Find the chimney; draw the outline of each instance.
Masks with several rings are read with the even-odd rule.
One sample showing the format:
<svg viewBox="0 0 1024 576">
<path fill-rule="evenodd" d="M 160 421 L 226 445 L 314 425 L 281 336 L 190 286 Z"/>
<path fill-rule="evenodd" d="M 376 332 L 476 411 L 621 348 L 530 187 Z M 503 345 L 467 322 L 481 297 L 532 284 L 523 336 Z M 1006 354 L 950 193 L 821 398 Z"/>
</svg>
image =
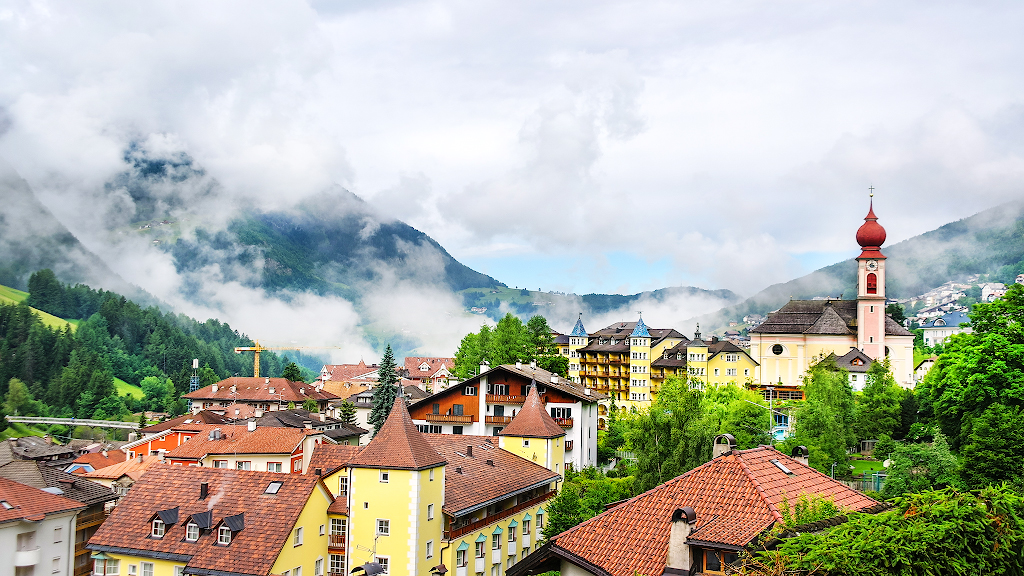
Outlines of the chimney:
<svg viewBox="0 0 1024 576">
<path fill-rule="evenodd" d="M 489 362 L 485 360 L 483 360 L 480 365 L 480 372 L 478 373 L 482 374 L 488 370 L 489 370 L 490 366 Z"/>
<path fill-rule="evenodd" d="M 305 395 L 305 390 L 304 388 L 300 388 L 300 395 Z"/>
<path fill-rule="evenodd" d="M 522 364 L 520 360 L 517 360 L 516 363 L 516 367 L 517 369 L 521 369 L 522 368 Z"/>
<path fill-rule="evenodd" d="M 794 447 L 791 454 L 793 459 L 802 464 L 809 467 L 809 451 L 807 447 L 802 445 Z"/>
<path fill-rule="evenodd" d="M 230 392 L 232 393 L 236 393 L 237 389 L 235 385 L 233 384 L 230 388 Z"/>
<path fill-rule="evenodd" d="M 204 500 L 208 496 L 209 488 L 207 481 L 200 483 L 200 500 Z"/>
<path fill-rule="evenodd" d="M 690 547 L 686 541 L 696 521 L 696 511 L 691 507 L 685 506 L 674 511 L 671 518 L 671 524 L 667 555 L 663 574 L 676 574 L 681 575 L 688 574 L 693 560 Z"/>
<path fill-rule="evenodd" d="M 270 378 L 268 377 L 266 378 L 265 379 L 265 384 L 269 385 L 270 383 Z"/>
<path fill-rule="evenodd" d="M 262 417 L 263 413 L 263 411 L 261 410 L 256 410 L 254 411 L 254 415 L 257 419 L 258 418 Z"/>
<path fill-rule="evenodd" d="M 247 431 L 250 432 L 254 432 L 257 428 L 257 422 L 253 419 L 254 420 L 249 420 L 247 423 Z"/>
<path fill-rule="evenodd" d="M 275 392 L 275 388 L 274 387 L 270 387 L 269 389 L 269 393 L 272 394 L 276 393 Z"/>
<path fill-rule="evenodd" d="M 557 384 L 558 382 L 558 376 L 554 374 L 552 374 L 550 378 L 551 383 L 553 384 Z"/>
<path fill-rule="evenodd" d="M 322 414 L 318 414 L 319 418 L 321 422 L 325 422 L 326 416 L 327 415 L 320 413 Z"/>
<path fill-rule="evenodd" d="M 140 452 L 137 457 L 137 462 L 141 464 L 143 461 L 143 456 Z"/>
<path fill-rule="evenodd" d="M 129 442 L 133 442 L 138 439 L 138 433 L 133 431 L 128 434 L 128 440 Z"/>
<path fill-rule="evenodd" d="M 736 439 L 730 434 L 722 434 L 714 437 L 713 452 L 713 458 L 717 458 L 722 455 L 732 451 L 736 445 Z"/>
<path fill-rule="evenodd" d="M 486 465 L 494 467 L 494 461 L 491 459 L 487 459 L 486 461 Z"/>
<path fill-rule="evenodd" d="M 592 392 L 590 388 L 584 388 L 584 394 L 587 396 L 591 396 L 592 394 Z"/>
<path fill-rule="evenodd" d="M 472 457 L 473 455 L 473 447 L 474 446 L 471 445 L 467 446 L 466 454 L 468 457 Z"/>
<path fill-rule="evenodd" d="M 217 384 L 213 384 L 212 387 L 212 392 L 215 393 L 219 390 L 219 386 Z"/>
<path fill-rule="evenodd" d="M 308 421 L 304 421 L 304 428 L 307 429 L 311 429 L 312 427 L 312 423 Z"/>
<path fill-rule="evenodd" d="M 536 359 L 532 360 L 531 359 L 530 367 L 535 370 L 537 368 L 537 364 Z"/>
<path fill-rule="evenodd" d="M 315 474 L 318 476 L 322 476 L 322 472 L 323 472 L 322 468 L 315 468 Z"/>
<path fill-rule="evenodd" d="M 105 449 L 101 452 L 103 457 L 106 458 L 108 457 L 108 451 Z"/>
</svg>

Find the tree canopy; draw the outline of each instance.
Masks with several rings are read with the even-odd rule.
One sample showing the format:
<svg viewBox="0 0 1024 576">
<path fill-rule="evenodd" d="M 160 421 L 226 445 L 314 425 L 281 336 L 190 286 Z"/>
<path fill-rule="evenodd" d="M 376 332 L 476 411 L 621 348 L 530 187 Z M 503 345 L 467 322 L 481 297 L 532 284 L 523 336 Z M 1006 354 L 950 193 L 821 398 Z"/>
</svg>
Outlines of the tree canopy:
<svg viewBox="0 0 1024 576">
<path fill-rule="evenodd" d="M 552 335 L 552 330 L 544 316 L 534 315 L 525 324 L 517 317 L 509 313 L 502 317 L 493 329 L 485 325 L 476 333 L 467 334 L 462 340 L 455 354 L 455 363 L 454 372 L 457 377 L 465 379 L 478 373 L 480 365 L 486 360 L 491 366 L 535 361 L 540 368 L 565 376 L 568 369 L 568 359 L 559 354 Z"/>
<path fill-rule="evenodd" d="M 399 378 L 396 367 L 396 362 L 390 345 L 388 343 L 378 369 L 378 380 L 373 390 L 371 411 L 367 422 L 374 427 L 373 436 L 375 436 L 387 419 L 396 399 L 400 392 L 399 387 Z"/>
</svg>

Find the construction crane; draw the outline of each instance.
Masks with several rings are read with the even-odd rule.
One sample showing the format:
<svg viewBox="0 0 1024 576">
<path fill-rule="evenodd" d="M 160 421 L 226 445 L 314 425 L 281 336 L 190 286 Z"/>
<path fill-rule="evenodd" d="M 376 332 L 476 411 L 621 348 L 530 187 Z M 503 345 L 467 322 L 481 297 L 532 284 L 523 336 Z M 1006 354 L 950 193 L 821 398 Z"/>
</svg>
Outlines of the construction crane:
<svg viewBox="0 0 1024 576">
<path fill-rule="evenodd" d="M 261 346 L 258 339 L 253 347 L 236 347 L 233 351 L 237 354 L 250 351 L 254 353 L 254 377 L 260 377 L 260 353 L 264 351 L 292 350 L 313 349 L 329 349 L 342 348 L 338 346 L 294 346 L 272 347 Z"/>
</svg>

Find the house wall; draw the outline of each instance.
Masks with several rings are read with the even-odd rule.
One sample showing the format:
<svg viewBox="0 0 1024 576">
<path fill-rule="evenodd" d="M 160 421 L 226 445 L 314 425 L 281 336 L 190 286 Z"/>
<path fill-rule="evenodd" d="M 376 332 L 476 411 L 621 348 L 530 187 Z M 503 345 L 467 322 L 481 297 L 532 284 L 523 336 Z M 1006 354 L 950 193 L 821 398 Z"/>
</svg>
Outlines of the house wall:
<svg viewBox="0 0 1024 576">
<path fill-rule="evenodd" d="M 114 559 L 120 560 L 119 572 L 120 576 L 129 576 L 129 570 L 131 565 L 135 566 L 135 575 L 141 576 L 141 564 L 144 562 L 152 563 L 154 566 L 153 576 L 175 576 L 175 567 L 185 568 L 186 562 L 155 559 L 122 554 L 104 553 Z"/>
<path fill-rule="evenodd" d="M 4 551 L 4 558 L 0 563 L 0 576 L 14 576 L 15 572 L 14 560 L 18 552 L 17 538 L 20 533 L 35 532 L 35 544 L 38 548 L 38 554 L 27 553 L 34 561 L 34 575 L 53 574 L 64 576 L 72 576 L 74 569 L 74 548 L 77 511 L 58 514 L 49 514 L 40 522 L 26 522 L 22 521 L 7 523 L 0 527 L 0 550 Z M 61 542 L 55 542 L 54 530 L 61 527 Z M 54 572 L 54 559 L 58 559 L 56 570 Z"/>
<path fill-rule="evenodd" d="M 271 574 L 281 574 L 286 570 L 291 570 L 294 575 L 294 568 L 301 566 L 303 576 L 313 576 L 316 560 L 321 559 L 324 574 L 328 571 L 329 565 L 327 530 L 327 509 L 332 501 L 330 494 L 324 487 L 318 485 L 312 492 L 274 563 Z M 303 543 L 297 547 L 293 543 L 294 531 L 300 527 L 303 529 Z M 320 535 L 320 526 L 324 526 L 324 536 Z"/>
<path fill-rule="evenodd" d="M 543 510 L 543 506 L 534 506 L 507 517 L 503 518 L 478 530 L 446 542 L 447 547 L 437 563 L 443 562 L 451 574 L 454 570 L 454 576 L 473 576 L 479 572 L 489 575 L 494 564 L 495 555 L 492 549 L 492 535 L 497 527 L 501 527 L 502 547 L 497 556 L 502 567 L 499 573 L 504 574 L 508 567 L 508 556 L 514 556 L 513 564 L 521 560 L 538 547 L 539 542 L 543 537 L 535 522 L 539 512 Z M 462 543 L 467 543 L 467 566 L 463 568 L 456 567 L 456 551 Z M 475 554 L 475 542 L 481 535 L 486 539 L 483 562 L 478 563 Z M 508 536 L 512 523 L 516 524 L 517 535 L 515 541 L 509 543 Z M 531 533 L 527 535 L 522 533 L 525 517 L 530 517 Z M 541 516 L 547 515 L 541 512 Z"/>
</svg>

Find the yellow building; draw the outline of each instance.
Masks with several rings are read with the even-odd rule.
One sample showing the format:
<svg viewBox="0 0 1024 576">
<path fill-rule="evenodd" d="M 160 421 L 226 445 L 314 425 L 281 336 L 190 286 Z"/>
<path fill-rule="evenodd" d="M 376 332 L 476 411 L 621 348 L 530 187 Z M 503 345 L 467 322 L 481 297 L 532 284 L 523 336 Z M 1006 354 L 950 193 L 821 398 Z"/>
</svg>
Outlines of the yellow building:
<svg viewBox="0 0 1024 576">
<path fill-rule="evenodd" d="M 290 576 L 323 576 L 328 556 L 326 526 L 327 510 L 334 499 L 318 476 L 190 467 L 154 466 L 136 483 L 88 543 L 87 548 L 93 552 L 95 574 L 102 576 L 179 576 L 183 574 L 215 575 Z"/>
<path fill-rule="evenodd" d="M 713 337 L 710 341 L 703 341 L 698 330 L 694 339 L 666 349 L 651 364 L 651 380 L 659 387 L 667 377 L 676 376 L 689 379 L 692 386 L 702 387 L 707 385 L 716 386 L 731 384 L 745 385 L 753 381 L 757 363 L 746 351 L 730 342 Z"/>
</svg>

